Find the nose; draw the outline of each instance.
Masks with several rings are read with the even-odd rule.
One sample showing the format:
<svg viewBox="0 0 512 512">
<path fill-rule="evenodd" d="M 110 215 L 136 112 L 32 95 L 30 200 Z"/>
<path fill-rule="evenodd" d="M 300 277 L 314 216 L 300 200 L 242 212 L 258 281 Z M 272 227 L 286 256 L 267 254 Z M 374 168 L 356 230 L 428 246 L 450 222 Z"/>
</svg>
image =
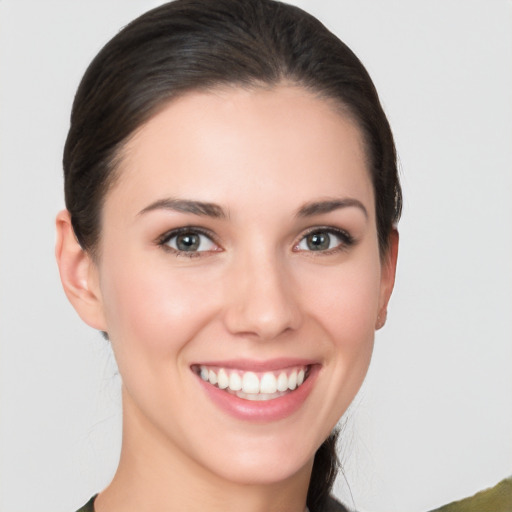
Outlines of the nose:
<svg viewBox="0 0 512 512">
<path fill-rule="evenodd" d="M 224 318 L 227 329 L 233 334 L 254 337 L 260 340 L 272 340 L 289 331 L 297 330 L 302 322 L 302 315 L 292 277 L 286 266 L 273 257 L 260 255 L 246 258 L 244 262 L 238 262 L 235 269 L 231 269 L 230 276 L 226 283 L 227 307 Z"/>
</svg>

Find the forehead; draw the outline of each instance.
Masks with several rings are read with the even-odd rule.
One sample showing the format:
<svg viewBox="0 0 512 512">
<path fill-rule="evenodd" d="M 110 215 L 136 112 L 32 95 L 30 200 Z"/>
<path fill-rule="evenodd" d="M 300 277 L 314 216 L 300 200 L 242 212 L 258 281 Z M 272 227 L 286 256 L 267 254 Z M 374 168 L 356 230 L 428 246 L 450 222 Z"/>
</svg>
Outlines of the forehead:
<svg viewBox="0 0 512 512">
<path fill-rule="evenodd" d="M 192 197 L 199 200 L 234 203 L 239 197 L 241 206 L 255 198 L 264 203 L 274 200 L 281 202 L 291 195 L 298 201 L 308 201 L 312 195 L 328 197 L 334 194 L 373 195 L 361 132 L 354 121 L 332 102 L 318 97 L 300 87 L 280 86 L 268 89 L 221 88 L 206 92 L 191 92 L 171 101 L 138 130 L 125 146 L 118 169 L 119 179 L 108 196 L 124 195 L 124 200 L 142 208 L 158 194 Z"/>
</svg>

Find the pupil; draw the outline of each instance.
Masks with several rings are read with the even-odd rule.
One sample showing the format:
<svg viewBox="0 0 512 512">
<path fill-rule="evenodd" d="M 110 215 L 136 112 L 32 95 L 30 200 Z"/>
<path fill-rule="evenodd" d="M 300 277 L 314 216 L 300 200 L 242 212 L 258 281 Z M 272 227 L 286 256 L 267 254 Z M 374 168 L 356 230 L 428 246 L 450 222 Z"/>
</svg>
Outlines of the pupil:
<svg viewBox="0 0 512 512">
<path fill-rule="evenodd" d="M 330 244 L 330 238 L 328 234 L 322 233 L 315 233 L 307 236 L 307 244 L 309 249 L 315 251 L 328 249 Z"/>
<path fill-rule="evenodd" d="M 194 251 L 198 249 L 200 241 L 199 235 L 188 233 L 190 234 L 185 234 L 178 236 L 176 243 L 178 250 L 185 251 Z"/>
</svg>

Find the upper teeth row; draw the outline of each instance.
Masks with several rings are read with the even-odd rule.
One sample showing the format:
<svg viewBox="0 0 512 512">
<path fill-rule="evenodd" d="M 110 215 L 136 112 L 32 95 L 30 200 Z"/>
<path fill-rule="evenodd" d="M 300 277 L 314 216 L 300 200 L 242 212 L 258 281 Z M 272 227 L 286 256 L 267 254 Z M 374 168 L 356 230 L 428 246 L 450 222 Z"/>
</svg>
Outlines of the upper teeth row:
<svg viewBox="0 0 512 512">
<path fill-rule="evenodd" d="M 243 372 L 237 370 L 229 372 L 223 368 L 216 370 L 201 365 L 199 371 L 200 377 L 205 381 L 217 386 L 221 389 L 228 389 L 234 391 L 241 391 L 244 393 L 255 394 L 259 393 L 268 394 L 290 390 L 294 390 L 304 382 L 305 376 L 305 368 L 295 369 L 288 372 L 282 371 L 278 372 L 277 376 L 272 372 L 266 372 L 259 375 L 251 371 Z"/>
</svg>

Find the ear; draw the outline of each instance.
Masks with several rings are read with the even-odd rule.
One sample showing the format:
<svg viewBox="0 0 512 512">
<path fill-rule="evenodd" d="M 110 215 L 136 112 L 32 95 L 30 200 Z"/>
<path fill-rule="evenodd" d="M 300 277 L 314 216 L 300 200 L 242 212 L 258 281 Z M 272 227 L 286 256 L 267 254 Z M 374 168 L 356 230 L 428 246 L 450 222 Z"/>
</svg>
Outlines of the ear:
<svg viewBox="0 0 512 512">
<path fill-rule="evenodd" d="M 385 324 L 387 316 L 387 308 L 390 297 L 394 287 L 399 243 L 399 235 L 397 230 L 393 229 L 389 237 L 389 246 L 381 264 L 381 279 L 380 288 L 379 307 L 375 325 L 375 330 L 382 328 Z"/>
<path fill-rule="evenodd" d="M 91 257 L 79 244 L 72 228 L 70 214 L 66 209 L 57 214 L 56 223 L 56 243 L 55 252 L 62 284 L 67 297 L 83 321 L 95 329 L 107 331 L 99 285 L 98 269 Z"/>
</svg>

